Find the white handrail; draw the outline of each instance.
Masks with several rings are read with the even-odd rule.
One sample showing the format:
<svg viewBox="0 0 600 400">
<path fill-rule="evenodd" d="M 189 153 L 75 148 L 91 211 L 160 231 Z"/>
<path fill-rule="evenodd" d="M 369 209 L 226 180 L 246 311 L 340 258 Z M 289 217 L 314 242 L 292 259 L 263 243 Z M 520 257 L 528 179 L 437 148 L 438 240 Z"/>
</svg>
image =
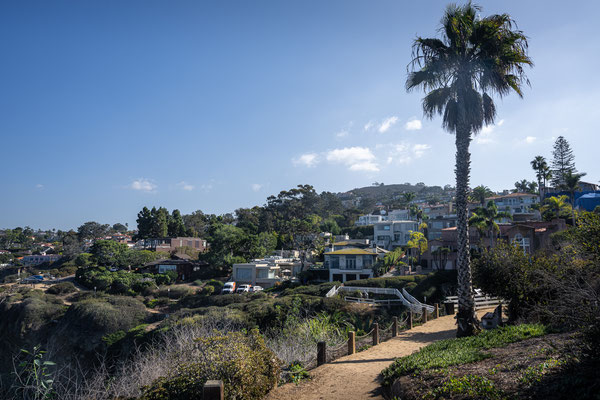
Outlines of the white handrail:
<svg viewBox="0 0 600 400">
<path fill-rule="evenodd" d="M 361 287 L 338 286 L 335 291 L 331 290 L 326 294 L 327 298 L 332 296 L 340 291 L 352 292 L 356 291 L 377 294 L 384 294 L 396 296 L 401 302 L 413 312 L 417 314 L 421 314 L 423 307 L 429 312 L 434 312 L 434 307 L 419 302 L 413 297 L 409 295 L 413 300 L 412 302 L 407 299 L 398 289 L 392 288 Z"/>
</svg>

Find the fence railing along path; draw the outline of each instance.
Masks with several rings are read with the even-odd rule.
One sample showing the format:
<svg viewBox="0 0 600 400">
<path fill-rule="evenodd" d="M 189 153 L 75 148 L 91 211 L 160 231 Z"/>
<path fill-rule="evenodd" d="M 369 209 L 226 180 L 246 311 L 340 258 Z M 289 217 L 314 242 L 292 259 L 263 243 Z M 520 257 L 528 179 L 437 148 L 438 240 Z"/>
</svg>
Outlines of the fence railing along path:
<svg viewBox="0 0 600 400">
<path fill-rule="evenodd" d="M 347 301 L 383 305 L 390 305 L 394 303 L 400 303 L 407 307 L 414 313 L 420 314 L 424 307 L 430 313 L 434 311 L 434 307 L 420 302 L 412 296 L 403 288 L 401 293 L 398 289 L 392 288 L 362 287 L 345 286 L 333 286 L 326 295 L 326 297 L 330 297 L 334 296 L 340 292 L 354 292 L 389 295 L 397 297 L 397 300 L 383 299 L 372 299 L 353 297 L 349 296 L 345 298 Z"/>
<path fill-rule="evenodd" d="M 477 294 L 474 296 L 475 302 L 475 308 L 478 309 L 491 307 L 503 304 L 503 300 L 501 298 L 489 296 L 484 294 Z M 447 296 L 445 302 L 446 303 L 451 303 L 458 306 L 458 296 Z"/>
</svg>

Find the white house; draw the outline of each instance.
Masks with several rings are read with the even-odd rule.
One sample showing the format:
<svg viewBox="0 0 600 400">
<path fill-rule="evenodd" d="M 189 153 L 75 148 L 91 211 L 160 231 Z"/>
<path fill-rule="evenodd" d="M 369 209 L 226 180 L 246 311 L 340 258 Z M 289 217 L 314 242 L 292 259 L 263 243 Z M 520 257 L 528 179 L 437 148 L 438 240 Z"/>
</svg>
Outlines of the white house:
<svg viewBox="0 0 600 400">
<path fill-rule="evenodd" d="M 300 260 L 296 258 L 284 258 L 277 256 L 273 256 L 263 259 L 254 260 L 250 262 L 233 264 L 232 280 L 238 284 L 245 284 L 258 285 L 266 288 L 274 286 L 278 282 L 290 279 L 297 276 L 301 271 L 302 265 Z"/>
<path fill-rule="evenodd" d="M 368 215 L 359 216 L 358 219 L 355 223 L 356 226 L 363 226 L 372 225 L 378 222 L 380 222 L 384 220 L 384 216 L 382 215 L 378 215 L 366 214 Z"/>
<path fill-rule="evenodd" d="M 419 230 L 417 221 L 405 220 L 403 221 L 387 221 L 378 223 L 374 225 L 374 242 L 376 246 L 388 250 L 392 250 L 397 247 L 406 245 L 410 238 L 410 232 Z"/>
</svg>

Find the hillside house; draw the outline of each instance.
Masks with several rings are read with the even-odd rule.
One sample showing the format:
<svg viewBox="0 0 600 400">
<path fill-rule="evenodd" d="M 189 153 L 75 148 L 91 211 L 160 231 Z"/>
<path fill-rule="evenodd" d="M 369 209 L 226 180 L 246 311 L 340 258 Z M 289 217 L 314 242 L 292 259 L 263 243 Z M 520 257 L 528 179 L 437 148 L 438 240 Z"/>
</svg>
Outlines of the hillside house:
<svg viewBox="0 0 600 400">
<path fill-rule="evenodd" d="M 343 282 L 360 279 L 367 279 L 374 276 L 372 268 L 376 263 L 378 256 L 383 256 L 383 252 L 379 253 L 375 250 L 370 250 L 354 248 L 347 248 L 345 249 L 337 250 L 330 252 L 324 254 L 324 268 L 329 269 L 329 281 L 338 281 Z"/>
</svg>

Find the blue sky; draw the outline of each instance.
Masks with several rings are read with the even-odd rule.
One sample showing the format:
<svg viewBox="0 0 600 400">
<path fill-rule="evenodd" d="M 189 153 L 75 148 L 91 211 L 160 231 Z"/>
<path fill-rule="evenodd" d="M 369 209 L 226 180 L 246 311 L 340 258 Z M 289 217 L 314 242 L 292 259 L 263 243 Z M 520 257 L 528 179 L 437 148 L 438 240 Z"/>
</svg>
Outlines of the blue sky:
<svg viewBox="0 0 600 400">
<path fill-rule="evenodd" d="M 0 227 L 72 228 L 88 220 L 134 223 L 136 214 L 144 205 L 219 213 L 264 203 L 267 196 L 303 183 L 313 184 L 318 191 L 344 191 L 377 181 L 386 183 L 423 182 L 429 185 L 454 184 L 454 137 L 442 131 L 440 119 L 423 120 L 420 105 L 421 93 L 405 93 L 404 84 L 414 36 L 435 36 L 446 1 L 145 1 L 17 1 L 0 3 L 0 47 L 1 55 L 0 126 L 5 170 L 1 186 Z M 497 125 L 486 128 L 472 144 L 472 185 L 484 184 L 496 190 L 511 188 L 517 179 L 535 179 L 528 162 L 539 154 L 550 158 L 553 139 L 563 134 L 574 149 L 578 170 L 588 172 L 587 181 L 597 182 L 598 125 L 600 46 L 597 24 L 600 2 L 587 1 L 568 6 L 559 1 L 480 1 L 484 15 L 501 12 L 510 13 L 530 39 L 530 54 L 536 66 L 528 72 L 532 84 L 521 101 L 516 95 L 498 101 Z"/>
</svg>

